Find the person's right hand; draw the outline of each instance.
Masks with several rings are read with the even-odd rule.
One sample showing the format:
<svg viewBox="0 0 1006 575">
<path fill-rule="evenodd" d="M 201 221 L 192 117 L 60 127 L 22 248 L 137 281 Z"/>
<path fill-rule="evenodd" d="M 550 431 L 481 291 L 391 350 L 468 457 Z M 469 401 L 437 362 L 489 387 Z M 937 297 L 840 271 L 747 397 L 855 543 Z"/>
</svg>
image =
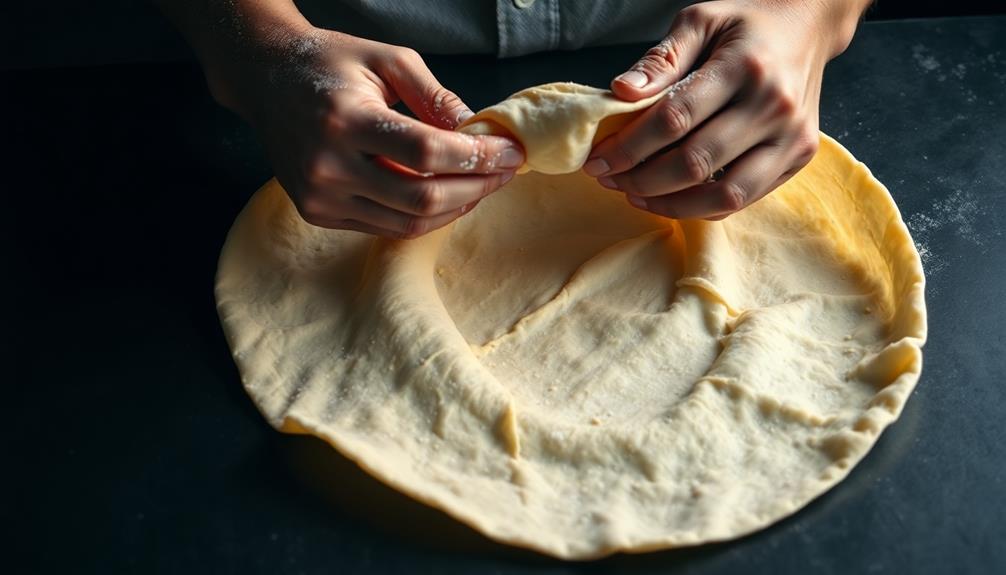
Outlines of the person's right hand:
<svg viewBox="0 0 1006 575">
<path fill-rule="evenodd" d="M 415 51 L 307 26 L 225 74 L 209 79 L 216 99 L 239 113 L 257 129 L 278 179 L 306 222 L 322 227 L 354 230 L 395 238 L 413 238 L 443 226 L 470 210 L 478 201 L 508 181 L 524 160 L 523 151 L 515 141 L 499 136 L 473 136 L 452 131 L 472 113 L 455 94 L 442 87 Z M 400 100 L 420 119 L 413 119 L 390 108 Z"/>
</svg>

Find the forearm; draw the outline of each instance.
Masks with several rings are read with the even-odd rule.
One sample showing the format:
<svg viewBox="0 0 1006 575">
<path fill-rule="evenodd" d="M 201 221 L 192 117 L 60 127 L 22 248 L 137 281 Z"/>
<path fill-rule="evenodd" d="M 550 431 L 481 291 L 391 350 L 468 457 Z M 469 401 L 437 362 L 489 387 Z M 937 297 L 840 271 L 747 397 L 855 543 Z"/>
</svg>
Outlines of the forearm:
<svg viewBox="0 0 1006 575">
<path fill-rule="evenodd" d="M 242 69 L 262 60 L 272 51 L 283 48 L 293 38 L 310 29 L 311 25 L 301 14 L 292 0 L 154 0 L 184 36 L 202 65 L 212 92 L 222 104 L 233 108 L 234 103 L 229 93 L 234 76 Z"/>
<path fill-rule="evenodd" d="M 241 47 L 246 44 L 268 42 L 287 30 L 294 30 L 310 26 L 291 0 L 155 0 L 162 10 L 181 32 L 200 58 L 211 57 L 217 52 Z"/>
</svg>

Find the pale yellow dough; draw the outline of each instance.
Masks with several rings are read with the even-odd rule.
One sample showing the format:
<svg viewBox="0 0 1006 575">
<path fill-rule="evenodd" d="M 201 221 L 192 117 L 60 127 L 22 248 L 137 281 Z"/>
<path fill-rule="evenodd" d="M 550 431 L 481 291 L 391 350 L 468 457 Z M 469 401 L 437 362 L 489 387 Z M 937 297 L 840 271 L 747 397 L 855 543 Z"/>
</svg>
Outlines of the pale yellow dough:
<svg viewBox="0 0 1006 575">
<path fill-rule="evenodd" d="M 642 110 L 654 103 L 662 94 L 634 102 L 621 101 L 609 91 L 573 83 L 552 83 L 524 90 L 495 105 L 481 111 L 462 125 L 461 131 L 472 134 L 517 135 L 525 147 L 527 162 L 518 172 L 525 173 L 531 170 L 552 175 L 574 172 L 583 165 L 593 145 L 624 126 Z"/>
<path fill-rule="evenodd" d="M 386 483 L 467 523 L 493 539 L 564 558 L 587 559 L 622 551 L 644 551 L 733 538 L 757 530 L 794 512 L 845 477 L 900 412 L 919 376 L 926 330 L 923 274 L 918 253 L 887 190 L 838 143 L 822 135 L 821 150 L 808 167 L 765 199 L 721 222 L 667 220 L 632 208 L 619 193 L 605 190 L 583 174 L 519 176 L 454 225 L 413 241 L 378 240 L 355 232 L 323 230 L 304 223 L 275 180 L 258 191 L 235 222 L 220 258 L 216 289 L 219 313 L 246 389 L 271 424 L 285 432 L 315 434 Z M 531 167 L 547 172 L 571 172 L 581 165 L 605 118 L 623 124 L 638 112 L 599 90 L 565 84 L 530 89 L 472 120 L 477 131 L 502 127 L 525 143 Z"/>
</svg>

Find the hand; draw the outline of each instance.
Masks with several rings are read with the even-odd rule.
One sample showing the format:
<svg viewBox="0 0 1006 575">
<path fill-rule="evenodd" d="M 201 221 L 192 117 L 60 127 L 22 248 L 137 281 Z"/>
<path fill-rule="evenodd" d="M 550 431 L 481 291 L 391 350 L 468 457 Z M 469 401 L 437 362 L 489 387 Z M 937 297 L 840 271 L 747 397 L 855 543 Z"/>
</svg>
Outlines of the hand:
<svg viewBox="0 0 1006 575">
<path fill-rule="evenodd" d="M 794 0 L 724 0 L 695 4 L 681 11 L 666 38 L 611 84 L 612 91 L 623 100 L 638 100 L 669 89 L 668 93 L 622 130 L 596 145 L 583 169 L 606 187 L 623 191 L 632 205 L 669 217 L 719 220 L 753 203 L 790 178 L 812 159 L 818 147 L 818 107 L 824 66 L 829 59 L 844 50 L 852 36 L 859 12 L 849 22 L 850 2 Z"/>
<path fill-rule="evenodd" d="M 472 136 L 451 131 L 472 113 L 455 94 L 442 87 L 415 51 L 309 27 L 275 40 L 240 69 L 210 80 L 216 96 L 247 119 L 259 133 L 277 177 L 306 221 L 317 226 L 361 231 L 396 238 L 413 238 L 445 225 L 473 208 L 480 200 L 508 181 L 524 160 L 522 149 L 511 139 L 494 136 Z M 400 99 L 420 120 L 412 119 L 390 108 Z"/>
</svg>

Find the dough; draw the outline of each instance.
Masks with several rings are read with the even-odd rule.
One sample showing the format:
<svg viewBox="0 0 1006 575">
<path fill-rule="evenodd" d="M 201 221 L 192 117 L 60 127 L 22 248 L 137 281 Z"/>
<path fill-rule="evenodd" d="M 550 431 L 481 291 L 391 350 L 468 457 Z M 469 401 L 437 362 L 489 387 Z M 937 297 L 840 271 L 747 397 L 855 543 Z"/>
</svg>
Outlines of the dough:
<svg viewBox="0 0 1006 575">
<path fill-rule="evenodd" d="M 463 124 L 459 130 L 472 134 L 518 135 L 525 148 L 527 162 L 518 172 L 525 173 L 532 170 L 545 174 L 563 174 L 576 171 L 582 166 L 594 144 L 617 131 L 635 117 L 637 112 L 646 108 L 664 95 L 660 94 L 635 102 L 626 102 L 615 97 L 610 91 L 568 82 L 547 84 L 523 90 L 495 105 L 481 111 Z"/>
<path fill-rule="evenodd" d="M 643 551 L 729 539 L 760 529 L 794 512 L 845 477 L 902 409 L 919 376 L 927 327 L 920 258 L 887 190 L 837 142 L 822 135 L 820 152 L 807 168 L 767 198 L 721 222 L 673 221 L 634 209 L 618 194 L 580 173 L 520 175 L 456 224 L 413 241 L 393 241 L 313 227 L 303 222 L 277 182 L 266 183 L 237 218 L 221 254 L 216 289 L 220 317 L 247 391 L 268 421 L 282 432 L 316 434 L 383 482 L 447 513 L 494 539 L 570 560 L 594 558 L 620 551 Z M 472 119 L 476 130 L 504 128 L 525 143 L 531 168 L 549 173 L 576 170 L 611 115 L 633 113 L 598 89 L 553 84 L 526 91 Z"/>
</svg>

